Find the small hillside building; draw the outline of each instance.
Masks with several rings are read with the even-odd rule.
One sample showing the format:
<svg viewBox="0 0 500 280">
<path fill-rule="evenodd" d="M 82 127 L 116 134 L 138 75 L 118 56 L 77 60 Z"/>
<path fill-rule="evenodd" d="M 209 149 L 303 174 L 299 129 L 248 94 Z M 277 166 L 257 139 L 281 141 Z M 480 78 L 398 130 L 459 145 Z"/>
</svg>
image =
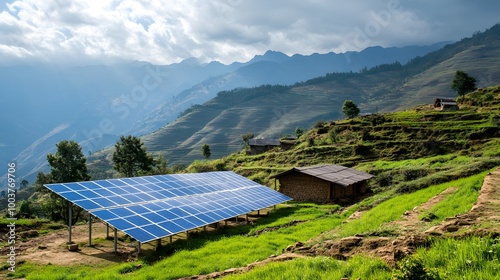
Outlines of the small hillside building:
<svg viewBox="0 0 500 280">
<path fill-rule="evenodd" d="M 347 198 L 355 198 L 366 194 L 369 190 L 367 182 L 373 175 L 347 167 L 336 165 L 319 165 L 307 167 L 297 167 L 282 173 L 276 175 L 272 177 L 279 181 L 280 184 L 279 191 L 284 194 L 292 198 L 296 201 L 309 201 L 321 203 L 337 201 Z"/>
<path fill-rule="evenodd" d="M 250 154 L 255 155 L 263 153 L 277 147 L 281 147 L 281 144 L 279 139 L 249 139 L 250 153 Z"/>
<path fill-rule="evenodd" d="M 443 111 L 458 110 L 459 108 L 457 103 L 455 99 L 451 98 L 436 97 L 434 103 L 434 107 L 439 109 Z"/>
</svg>

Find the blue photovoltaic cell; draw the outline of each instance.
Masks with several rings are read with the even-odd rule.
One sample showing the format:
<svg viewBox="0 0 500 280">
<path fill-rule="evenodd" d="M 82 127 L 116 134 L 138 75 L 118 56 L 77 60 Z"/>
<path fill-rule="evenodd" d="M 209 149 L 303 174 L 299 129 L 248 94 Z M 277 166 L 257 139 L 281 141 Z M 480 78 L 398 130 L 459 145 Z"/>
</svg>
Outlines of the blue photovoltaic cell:
<svg viewBox="0 0 500 280">
<path fill-rule="evenodd" d="M 159 223 L 165 221 L 165 217 L 159 215 L 155 213 L 148 213 L 143 215 L 145 218 L 153 222 L 154 223 Z"/>
<path fill-rule="evenodd" d="M 121 230 L 133 228 L 134 226 L 134 225 L 123 219 L 119 219 L 121 218 L 117 219 L 105 220 L 109 223 L 114 227 Z"/>
<path fill-rule="evenodd" d="M 125 232 L 141 242 L 145 242 L 197 228 L 226 219 L 231 218 L 287 201 L 292 199 L 286 196 L 232 172 L 208 172 L 210 173 L 162 175 L 93 181 L 74 183 L 54 184 L 44 185 L 49 189 L 86 210 L 117 229 Z"/>
<path fill-rule="evenodd" d="M 106 220 L 118 218 L 119 217 L 108 210 L 99 210 L 95 212 L 92 213 L 95 215 L 100 217 L 101 219 Z"/>
<path fill-rule="evenodd" d="M 84 190 L 85 188 L 85 187 L 77 183 L 64 183 L 65 186 L 69 188 L 69 189 L 73 191 Z"/>
<path fill-rule="evenodd" d="M 126 233 L 138 240 L 151 240 L 158 239 L 159 236 L 155 236 L 145 231 L 140 228 L 132 228 L 134 229 L 125 230 Z"/>
</svg>

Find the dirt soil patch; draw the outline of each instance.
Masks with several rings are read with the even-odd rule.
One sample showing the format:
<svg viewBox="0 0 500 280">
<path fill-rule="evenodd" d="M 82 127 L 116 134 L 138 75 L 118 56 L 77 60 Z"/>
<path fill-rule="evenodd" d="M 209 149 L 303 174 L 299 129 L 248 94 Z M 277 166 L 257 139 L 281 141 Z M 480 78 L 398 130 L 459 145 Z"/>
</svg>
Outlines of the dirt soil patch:
<svg viewBox="0 0 500 280">
<path fill-rule="evenodd" d="M 67 249 L 68 234 L 68 230 L 60 230 L 54 231 L 48 234 L 32 238 L 29 237 L 38 236 L 38 232 L 31 230 L 28 232 L 19 231 L 18 236 L 20 237 L 29 234 L 27 241 L 16 240 L 16 256 L 17 262 L 24 260 L 43 265 L 51 264 L 65 266 L 70 266 L 75 264 L 93 266 L 105 266 L 110 263 L 122 262 L 127 260 L 135 250 L 132 243 L 122 242 L 118 241 L 117 254 L 114 253 L 114 248 L 112 236 L 112 230 L 110 230 L 111 239 L 106 240 L 106 226 L 101 223 L 94 223 L 92 227 L 92 239 L 98 241 L 92 246 L 88 247 L 88 225 L 78 225 L 73 227 L 72 234 L 72 241 L 79 245 L 79 250 L 72 252 Z M 6 255 L 9 248 L 5 247 L 0 249 L 0 254 Z"/>
</svg>

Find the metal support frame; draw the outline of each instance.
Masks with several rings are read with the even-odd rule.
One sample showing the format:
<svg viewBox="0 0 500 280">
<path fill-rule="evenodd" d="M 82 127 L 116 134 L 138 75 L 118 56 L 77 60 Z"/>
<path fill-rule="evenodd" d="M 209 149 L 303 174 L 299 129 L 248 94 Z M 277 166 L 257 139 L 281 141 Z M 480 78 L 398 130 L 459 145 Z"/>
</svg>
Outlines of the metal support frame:
<svg viewBox="0 0 500 280">
<path fill-rule="evenodd" d="M 173 241 L 173 236 L 171 236 L 173 235 L 169 236 L 169 242 L 172 243 Z"/>
<path fill-rule="evenodd" d="M 88 235 L 89 233 L 88 240 L 88 245 L 89 247 L 92 246 L 92 216 L 89 212 L 88 227 L 89 232 Z"/>
<path fill-rule="evenodd" d="M 114 228 L 114 252 L 117 253 L 117 230 L 118 229 Z"/>
<path fill-rule="evenodd" d="M 67 203 L 68 209 L 68 244 L 72 244 L 72 210 L 71 203 L 69 202 Z"/>
<path fill-rule="evenodd" d="M 138 241 L 137 250 L 137 257 L 138 257 L 141 251 L 141 242 Z"/>
<path fill-rule="evenodd" d="M 248 212 L 245 217 L 247 225 L 249 222 L 249 217 Z"/>
<path fill-rule="evenodd" d="M 161 238 L 159 239 L 157 239 L 157 246 L 158 248 L 162 246 Z"/>
<path fill-rule="evenodd" d="M 109 224 L 106 224 L 106 239 L 110 238 L 109 237 Z"/>
</svg>

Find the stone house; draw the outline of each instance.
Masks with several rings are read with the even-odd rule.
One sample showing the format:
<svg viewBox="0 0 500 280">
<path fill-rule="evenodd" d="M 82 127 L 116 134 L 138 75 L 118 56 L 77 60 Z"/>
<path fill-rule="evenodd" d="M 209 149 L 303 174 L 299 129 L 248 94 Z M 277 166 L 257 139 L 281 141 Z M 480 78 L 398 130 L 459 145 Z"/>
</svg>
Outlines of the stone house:
<svg viewBox="0 0 500 280">
<path fill-rule="evenodd" d="M 263 153 L 277 147 L 281 147 L 281 144 L 279 139 L 250 139 L 249 142 L 250 149 L 250 153 L 251 155 L 255 155 Z"/>
<path fill-rule="evenodd" d="M 373 175 L 347 167 L 336 165 L 319 165 L 307 167 L 297 167 L 271 177 L 279 181 L 280 186 L 279 191 L 284 194 L 291 197 L 296 201 L 309 201 L 321 203 L 337 201 L 347 198 L 355 198 L 366 194 L 369 190 L 367 182 Z"/>
<path fill-rule="evenodd" d="M 455 99 L 451 98 L 449 98 L 437 97 L 436 99 L 435 97 L 434 106 L 436 108 L 438 108 L 443 111 L 456 110 L 460 109 L 459 108 L 457 103 Z"/>
</svg>

